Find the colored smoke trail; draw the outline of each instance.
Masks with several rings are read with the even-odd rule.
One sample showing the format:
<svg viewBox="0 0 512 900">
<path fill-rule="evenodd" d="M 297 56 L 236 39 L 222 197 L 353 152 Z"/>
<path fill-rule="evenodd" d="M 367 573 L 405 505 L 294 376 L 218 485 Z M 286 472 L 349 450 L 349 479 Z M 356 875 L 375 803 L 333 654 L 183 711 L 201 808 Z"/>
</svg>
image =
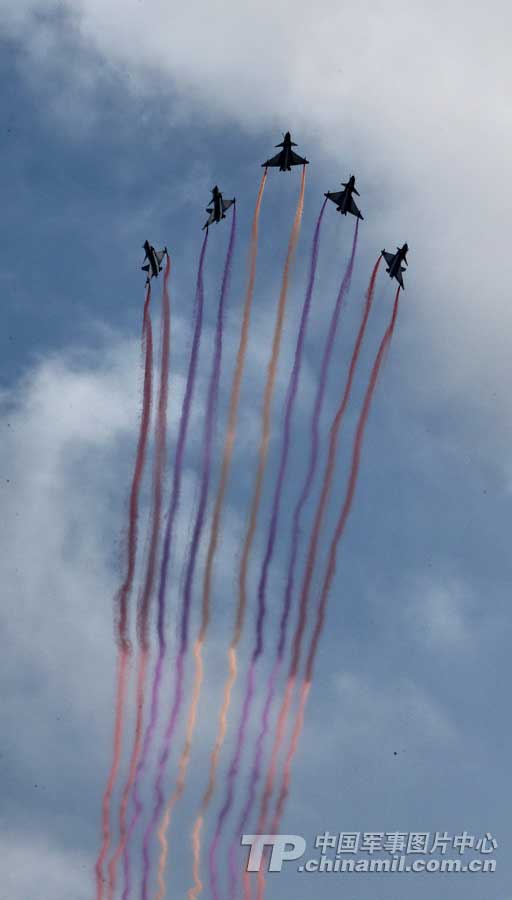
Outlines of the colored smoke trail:
<svg viewBox="0 0 512 900">
<path fill-rule="evenodd" d="M 203 679 L 202 649 L 206 636 L 210 619 L 210 611 L 213 565 L 220 532 L 221 517 L 233 452 L 240 396 L 241 384 L 248 344 L 250 320 L 254 290 L 258 244 L 260 210 L 267 177 L 267 170 L 265 170 L 259 187 L 252 226 L 249 259 L 249 275 L 244 304 L 240 338 L 231 391 L 227 427 L 222 459 L 221 474 L 214 507 L 203 582 L 202 612 L 200 630 L 194 653 L 195 665 L 193 697 L 188 716 L 187 733 L 193 738 Z M 202 884 L 199 877 L 200 839 L 204 815 L 214 790 L 218 753 L 216 746 L 212 754 L 209 781 L 202 802 L 200 810 L 193 827 L 192 838 L 194 887 L 189 890 L 189 900 L 193 900 L 202 891 Z M 221 745 L 224 738 L 221 715 L 219 733 Z"/>
<path fill-rule="evenodd" d="M 151 295 L 151 286 L 150 281 L 147 286 L 143 317 L 142 343 L 144 358 L 144 373 L 142 410 L 135 464 L 129 503 L 129 523 L 127 543 L 127 566 L 125 578 L 115 599 L 117 621 L 118 641 L 120 647 L 128 651 L 131 649 L 128 631 L 128 603 L 133 584 L 137 552 L 138 534 L 138 519 L 140 486 L 145 464 L 151 413 L 152 391 L 153 343 L 150 309 Z"/>
<path fill-rule="evenodd" d="M 129 800 L 135 779 L 141 744 L 145 699 L 145 683 L 149 650 L 147 633 L 150 601 L 154 588 L 158 547 L 161 523 L 162 497 L 162 487 L 165 467 L 170 348 L 170 306 L 168 285 L 170 274 L 170 258 L 167 253 L 163 282 L 160 352 L 160 376 L 155 425 L 155 444 L 152 479 L 152 501 L 150 538 L 145 575 L 138 605 L 138 622 L 139 656 L 137 680 L 136 723 L 128 776 L 121 798 L 119 822 L 119 843 L 109 865 L 109 882 L 108 899 L 113 900 L 115 893 L 117 877 L 117 866 L 126 844 L 127 825 L 126 820 Z"/>
<path fill-rule="evenodd" d="M 103 866 L 110 847 L 110 812 L 112 795 L 119 769 L 120 762 L 129 659 L 131 648 L 128 631 L 128 603 L 133 583 L 137 551 L 139 498 L 140 488 L 145 463 L 151 414 L 153 358 L 153 345 L 150 309 L 151 297 L 151 285 L 148 281 L 143 312 L 142 349 L 144 360 L 144 371 L 142 409 L 135 463 L 129 502 L 129 520 L 127 542 L 127 566 L 124 580 L 115 598 L 117 641 L 119 648 L 118 675 L 117 682 L 113 750 L 113 759 L 102 802 L 102 829 L 103 839 L 95 868 L 97 900 L 102 900 L 104 889 Z"/>
<path fill-rule="evenodd" d="M 294 633 L 290 666 L 287 687 L 280 711 L 274 744 L 260 811 L 260 826 L 257 833 L 264 833 L 263 825 L 267 816 L 268 806 L 275 778 L 278 755 L 283 739 L 299 665 L 303 638 L 307 619 L 307 612 L 319 538 L 332 483 L 336 463 L 339 435 L 344 416 L 351 392 L 355 371 L 372 305 L 376 279 L 381 259 L 380 255 L 372 273 L 367 291 L 362 319 L 356 339 L 342 398 L 331 427 L 327 460 L 320 498 L 317 507 L 307 556 L 306 567 L 301 592 L 298 622 Z"/>
<path fill-rule="evenodd" d="M 257 786 L 261 773 L 264 743 L 268 732 L 270 712 L 272 707 L 284 654 L 288 624 L 292 604 L 295 574 L 301 531 L 302 514 L 312 488 L 317 467 L 320 444 L 320 419 L 322 413 L 328 374 L 341 313 L 345 298 L 350 288 L 358 242 L 359 220 L 357 218 L 351 251 L 336 299 L 328 329 L 326 342 L 320 366 L 320 374 L 311 423 L 311 446 L 309 463 L 303 487 L 293 512 L 291 541 L 286 586 L 280 623 L 279 636 L 275 662 L 268 680 L 260 731 L 256 740 L 254 760 L 249 780 L 248 796 L 230 850 L 230 864 L 231 898 L 237 878 L 236 853 L 238 847 L 236 836 L 245 832 L 254 806 Z M 244 897 L 250 898 L 249 874 L 244 872 Z"/>
<path fill-rule="evenodd" d="M 157 900 L 163 900 L 166 891 L 165 876 L 165 871 L 168 855 L 168 849 L 167 832 L 170 824 L 172 812 L 175 805 L 183 794 L 191 752 L 195 728 L 200 689 L 202 678 L 202 661 L 197 641 L 194 647 L 194 657 L 201 677 L 195 683 L 195 688 L 192 699 L 189 718 L 188 718 L 184 748 L 179 761 L 178 770 L 178 776 L 174 791 L 167 806 L 157 835 L 161 845 L 161 853 L 158 872 L 158 889 Z"/>
<path fill-rule="evenodd" d="M 294 257 L 299 236 L 304 202 L 306 170 L 303 166 L 299 199 L 294 219 L 285 262 L 270 359 L 268 364 L 262 416 L 262 430 L 258 455 L 258 466 L 250 512 L 248 527 L 243 547 L 239 578 L 239 602 L 236 614 L 235 630 L 231 647 L 236 647 L 240 639 L 243 627 L 247 597 L 246 583 L 248 566 L 260 503 L 267 458 L 270 435 L 270 426 L 271 406 L 275 385 L 287 297 L 290 268 Z"/>
<path fill-rule="evenodd" d="M 201 336 L 204 304 L 203 267 L 208 234 L 207 229 L 201 253 L 197 279 L 196 310 L 196 325 L 184 401 L 175 461 L 174 480 L 166 531 L 160 577 L 159 594 L 159 619 L 158 623 L 159 639 L 161 640 L 165 623 L 165 597 L 173 527 L 179 506 L 185 442 L 194 390 L 200 341 Z M 174 729 L 178 710 L 182 702 L 183 686 L 184 658 L 186 646 L 186 634 L 182 630 L 181 644 L 176 667 L 176 691 L 174 704 L 165 734 L 163 748 L 159 757 L 154 787 L 155 800 L 153 812 L 144 835 L 143 846 L 142 899 L 147 900 L 150 865 L 150 841 L 162 811 L 164 800 L 162 784 L 166 765 L 170 751 L 172 734 Z"/>
<path fill-rule="evenodd" d="M 304 201 L 306 169 L 303 165 L 299 198 L 288 245 L 275 324 L 270 358 L 268 363 L 263 405 L 261 435 L 258 456 L 258 465 L 250 510 L 247 530 L 243 546 L 238 580 L 239 598 L 236 612 L 234 632 L 229 651 L 235 654 L 243 630 L 247 600 L 247 575 L 250 557 L 258 516 L 267 461 L 271 422 L 271 408 L 275 385 L 288 291 L 290 269 L 294 258 L 300 232 Z M 231 804 L 232 784 L 237 767 L 236 763 L 230 772 L 229 797 L 220 813 L 209 856 L 211 888 L 214 900 L 219 900 L 217 881 L 216 854 L 224 819 Z M 234 682 L 230 672 L 225 688 L 223 713 L 227 719 Z M 243 743 L 243 733 L 239 739 Z"/>
<path fill-rule="evenodd" d="M 149 608 L 155 582 L 157 556 L 161 522 L 163 478 L 165 469 L 166 455 L 167 412 L 168 396 L 170 349 L 170 305 L 168 287 L 170 271 L 170 258 L 168 253 L 164 275 L 162 302 L 162 323 L 161 346 L 160 379 L 155 428 L 155 445 L 153 469 L 153 496 L 151 529 L 145 577 L 138 608 L 138 633 L 140 645 L 144 652 L 149 652 L 148 635 Z"/>
<path fill-rule="evenodd" d="M 127 834 L 126 820 L 129 801 L 136 774 L 142 736 L 143 716 L 145 701 L 145 686 L 148 656 L 146 652 L 141 650 L 139 657 L 137 680 L 136 709 L 136 719 L 134 739 L 129 767 L 129 774 L 121 797 L 119 821 L 119 840 L 117 848 L 110 861 L 108 869 L 108 900 L 113 900 L 115 895 L 117 879 L 117 865 L 125 849 Z"/>
<path fill-rule="evenodd" d="M 143 806 L 139 793 L 139 784 L 145 770 L 157 723 L 162 675 L 166 650 L 165 633 L 165 602 L 168 570 L 174 522 L 179 508 L 184 451 L 194 390 L 202 328 L 204 299 L 203 286 L 203 267 L 208 238 L 208 231 L 206 231 L 201 250 L 198 268 L 195 303 L 195 324 L 186 382 L 185 392 L 179 424 L 170 501 L 163 546 L 158 595 L 158 612 L 157 625 L 159 645 L 159 651 L 153 679 L 149 721 L 145 731 L 142 749 L 133 786 L 133 794 L 135 810 L 129 825 L 123 858 L 124 870 L 124 888 L 122 900 L 127 900 L 131 893 L 131 861 L 129 849 L 130 839 L 143 811 Z"/>
<path fill-rule="evenodd" d="M 332 425 L 328 459 L 320 501 L 318 505 L 309 551 L 305 577 L 301 595 L 299 618 L 294 635 L 292 657 L 288 682 L 279 714 L 275 739 L 260 812 L 260 824 L 266 820 L 268 804 L 273 788 L 278 756 L 291 703 L 300 653 L 302 638 L 306 624 L 306 614 L 317 544 L 335 465 L 339 431 L 351 392 L 355 370 L 372 305 L 375 282 L 380 261 L 379 257 L 371 277 L 358 334 L 356 339 L 342 400 Z M 312 438 L 310 462 L 302 493 L 294 512 L 294 518 L 290 559 L 277 657 L 282 658 L 286 637 L 286 629 L 292 602 L 295 570 L 300 534 L 300 523 L 302 510 L 311 490 L 317 468 L 320 442 L 319 429 L 320 414 L 322 409 L 339 312 L 351 278 L 358 232 L 359 219 L 356 223 L 352 253 L 335 305 L 325 348 L 312 423 Z"/>
<path fill-rule="evenodd" d="M 239 768 L 254 692 L 254 673 L 257 662 L 263 651 L 263 629 L 266 612 L 266 592 L 268 573 L 274 550 L 280 511 L 283 487 L 289 454 L 290 446 L 292 416 L 298 388 L 306 332 L 309 316 L 317 266 L 320 232 L 321 225 L 327 201 L 324 199 L 314 233 L 306 294 L 302 310 L 292 370 L 286 395 L 282 447 L 277 479 L 274 492 L 268 538 L 258 588 L 258 606 L 256 622 L 256 638 L 248 680 L 242 715 L 232 764 L 228 774 L 227 799 L 218 821 L 218 837 L 220 837 L 223 822 L 232 805 L 234 785 L 234 779 Z M 236 870 L 231 866 L 231 893 L 234 897 L 236 885 Z M 231 861 L 236 849 L 231 847 L 230 854 Z"/>
<path fill-rule="evenodd" d="M 126 697 L 127 679 L 129 660 L 129 652 L 125 649 L 121 649 L 118 662 L 119 671 L 117 682 L 116 709 L 113 746 L 113 760 L 102 802 L 102 821 L 103 841 L 95 867 L 96 887 L 96 893 L 98 900 L 102 900 L 104 889 L 103 865 L 110 845 L 110 810 L 112 795 L 118 773 L 120 762 L 122 742 L 124 711 Z"/>
<path fill-rule="evenodd" d="M 231 229 L 221 287 L 214 341 L 214 353 L 208 388 L 203 439 L 203 456 L 198 507 L 185 571 L 184 592 L 182 609 L 180 650 L 176 669 L 175 692 L 162 756 L 167 760 L 180 710 L 183 693 L 183 668 L 182 661 L 188 646 L 188 636 L 193 582 L 197 557 L 204 525 L 211 478 L 213 443 L 221 366 L 226 297 L 227 297 L 236 232 L 236 206 L 234 206 Z M 158 834 L 161 850 L 158 872 L 159 891 L 157 900 L 162 900 L 165 894 L 165 882 L 164 877 L 168 848 L 166 836 L 170 821 L 172 809 L 184 786 L 184 781 L 182 788 L 178 785 L 167 805 Z M 179 777 L 183 778 L 183 764 L 179 768 Z"/>
<path fill-rule="evenodd" d="M 381 367 L 392 339 L 398 313 L 400 286 L 396 292 L 391 319 L 382 339 L 374 362 L 355 434 L 348 483 L 342 508 L 329 549 L 328 560 L 317 612 L 315 627 L 311 640 L 306 665 L 299 706 L 291 741 L 284 768 L 283 783 L 277 803 L 274 819 L 271 828 L 277 832 L 289 791 L 291 768 L 303 726 L 305 710 L 311 686 L 315 659 L 324 624 L 329 592 L 336 570 L 337 551 L 352 507 L 358 476 L 365 430 Z"/>
</svg>

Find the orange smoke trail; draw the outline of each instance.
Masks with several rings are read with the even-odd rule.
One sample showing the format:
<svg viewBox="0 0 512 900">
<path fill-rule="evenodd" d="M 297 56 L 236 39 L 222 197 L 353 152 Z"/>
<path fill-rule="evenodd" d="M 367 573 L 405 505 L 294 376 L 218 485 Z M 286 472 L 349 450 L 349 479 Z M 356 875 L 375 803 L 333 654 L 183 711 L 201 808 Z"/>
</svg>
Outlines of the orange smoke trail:
<svg viewBox="0 0 512 900">
<path fill-rule="evenodd" d="M 127 825 L 126 821 L 129 801 L 136 774 L 140 751 L 145 700 L 145 686 L 148 658 L 148 652 L 142 650 L 139 657 L 137 680 L 136 706 L 137 710 L 134 741 L 129 768 L 129 774 L 121 798 L 119 822 L 119 842 L 115 852 L 110 861 L 108 869 L 108 900 L 113 900 L 115 893 L 117 877 L 117 865 L 124 851 L 127 835 Z"/>
<path fill-rule="evenodd" d="M 112 795 L 118 772 L 120 763 L 125 702 L 126 698 L 127 680 L 130 654 L 126 648 L 122 648 L 120 652 L 116 703 L 116 713 L 114 730 L 113 753 L 113 760 L 106 788 L 104 793 L 102 805 L 102 821 L 103 843 L 97 861 L 95 869 L 96 877 L 96 891 L 98 900 L 102 900 L 104 888 L 103 866 L 110 844 L 110 808 Z"/>
<path fill-rule="evenodd" d="M 202 613 L 200 629 L 194 652 L 195 668 L 192 702 L 189 711 L 187 731 L 192 742 L 203 679 L 202 648 L 204 644 L 210 619 L 210 611 L 213 565 L 219 537 L 221 516 L 232 458 L 238 413 L 241 385 L 248 343 L 250 320 L 254 291 L 258 243 L 260 211 L 267 174 L 265 169 L 259 188 L 252 225 L 249 259 L 249 275 L 244 305 L 240 338 L 231 392 L 227 427 L 222 459 L 221 474 L 214 507 L 203 582 Z M 209 783 L 202 802 L 201 809 L 193 828 L 192 843 L 194 863 L 194 887 L 189 892 L 189 897 L 193 898 L 203 889 L 199 877 L 200 837 L 204 812 L 214 788 L 215 770 L 211 770 Z M 184 778 L 187 774 L 185 765 Z"/>
<path fill-rule="evenodd" d="M 202 889 L 202 884 L 199 877 L 201 848 L 200 836 L 205 813 L 209 805 L 215 789 L 218 762 L 227 729 L 227 718 L 231 697 L 231 693 L 237 677 L 237 658 L 235 649 L 230 647 L 228 651 L 229 667 L 229 673 L 224 689 L 223 700 L 219 717 L 219 727 L 214 747 L 211 755 L 209 781 L 202 802 L 200 812 L 194 824 L 193 833 L 193 868 L 194 886 L 188 892 L 189 900 L 195 900 Z"/>
<path fill-rule="evenodd" d="M 299 197 L 288 246 L 283 275 L 270 359 L 268 364 L 262 416 L 262 431 L 259 450 L 259 459 L 247 531 L 244 543 L 239 574 L 239 598 L 236 612 L 234 632 L 228 652 L 229 670 L 223 693 L 223 700 L 219 718 L 219 728 L 211 758 L 209 782 L 201 807 L 201 816 L 205 813 L 215 789 L 217 767 L 227 728 L 227 722 L 233 689 L 237 675 L 237 659 L 236 650 L 242 634 L 247 600 L 246 579 L 251 548 L 256 526 L 266 465 L 270 432 L 271 405 L 273 396 L 286 306 L 290 269 L 295 253 L 300 231 L 304 202 L 306 170 L 304 165 L 302 173 Z M 198 855 L 194 860 L 194 870 L 198 873 L 201 853 L 200 834 L 194 826 L 194 833 L 198 835 L 194 846 Z M 197 877 L 194 888 L 188 896 L 195 899 L 200 891 Z"/>
<path fill-rule="evenodd" d="M 268 811 L 268 806 L 273 790 L 275 780 L 279 750 L 281 746 L 284 735 L 287 720 L 292 700 L 295 683 L 295 675 L 288 678 L 285 692 L 278 719 L 275 738 L 272 750 L 266 782 L 260 810 L 260 814 L 257 829 L 257 833 L 263 833 Z"/>
<path fill-rule="evenodd" d="M 291 768 L 292 761 L 296 751 L 303 725 L 306 705 L 311 685 L 310 681 L 305 681 L 301 690 L 300 699 L 295 724 L 290 743 L 290 748 L 287 755 L 284 766 L 283 789 L 287 794 L 289 787 Z M 265 889 L 265 869 L 262 864 L 258 872 L 257 885 L 257 900 L 263 900 Z M 282 808 L 277 811 L 271 827 L 271 833 L 278 833 L 273 829 L 278 827 Z M 250 896 L 250 884 L 248 880 L 246 882 L 246 892 L 245 896 Z"/>
<path fill-rule="evenodd" d="M 324 623 L 329 592 L 335 574 L 337 550 L 344 531 L 352 507 L 360 464 L 364 434 L 381 367 L 392 339 L 398 313 L 400 287 L 395 296 L 391 319 L 380 344 L 370 376 L 355 434 L 348 483 L 342 508 L 330 546 L 327 565 L 318 606 L 315 628 L 311 639 L 297 714 L 289 748 L 284 765 L 283 781 L 271 827 L 271 833 L 277 833 L 289 790 L 292 764 L 297 750 L 304 723 L 305 710 L 309 695 L 313 676 L 314 663 Z M 265 878 L 263 865 L 259 872 L 257 900 L 263 900 Z"/>
<path fill-rule="evenodd" d="M 198 894 L 202 891 L 203 885 L 200 879 L 200 865 L 201 843 L 201 833 L 204 820 L 204 816 L 201 814 L 197 817 L 192 834 L 193 860 L 194 861 L 193 870 L 194 886 L 188 890 L 188 900 L 195 900 Z"/>
<path fill-rule="evenodd" d="M 277 805 L 273 821 L 272 828 L 278 827 L 283 812 L 285 799 L 288 795 L 291 772 L 291 766 L 297 750 L 299 740 L 303 727 L 305 714 L 305 710 L 311 687 L 311 680 L 306 677 L 301 688 L 300 697 L 295 723 L 290 742 L 290 746 L 284 764 L 283 784 Z"/>
<path fill-rule="evenodd" d="M 270 430 L 271 405 L 273 396 L 286 306 L 290 269 L 295 253 L 299 236 L 304 204 L 306 170 L 304 165 L 298 204 L 294 219 L 285 262 L 271 353 L 267 371 L 262 418 L 262 432 L 259 450 L 259 461 L 249 519 L 249 523 L 244 543 L 239 574 L 239 602 L 237 610 L 235 629 L 232 646 L 236 647 L 240 639 L 243 627 L 247 598 L 246 584 L 248 564 L 257 520 L 267 459 Z"/>
</svg>

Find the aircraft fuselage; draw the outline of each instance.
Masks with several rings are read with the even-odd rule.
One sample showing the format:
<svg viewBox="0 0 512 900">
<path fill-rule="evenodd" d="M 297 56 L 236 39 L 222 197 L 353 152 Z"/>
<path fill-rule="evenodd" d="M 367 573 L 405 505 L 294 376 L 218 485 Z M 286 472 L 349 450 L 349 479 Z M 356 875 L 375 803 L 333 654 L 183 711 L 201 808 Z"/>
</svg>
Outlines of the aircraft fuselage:
<svg viewBox="0 0 512 900">
<path fill-rule="evenodd" d="M 146 240 L 144 247 L 150 268 L 151 275 L 157 277 L 159 272 L 159 266 L 155 251 L 153 247 Z"/>
</svg>

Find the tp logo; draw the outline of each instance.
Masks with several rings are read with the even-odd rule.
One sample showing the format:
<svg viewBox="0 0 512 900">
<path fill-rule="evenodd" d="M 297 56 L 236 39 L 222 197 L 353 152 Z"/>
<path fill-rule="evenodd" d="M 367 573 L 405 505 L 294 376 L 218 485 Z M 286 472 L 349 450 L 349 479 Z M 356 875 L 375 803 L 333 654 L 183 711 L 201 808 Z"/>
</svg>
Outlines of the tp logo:
<svg viewBox="0 0 512 900">
<path fill-rule="evenodd" d="M 283 861 L 293 861 L 301 858 L 306 850 L 306 842 L 302 836 L 294 835 L 274 835 L 270 834 L 258 835 L 252 835 L 244 834 L 241 840 L 242 845 L 251 847 L 247 867 L 247 872 L 259 872 L 265 847 L 272 846 L 268 872 L 281 872 Z"/>
</svg>

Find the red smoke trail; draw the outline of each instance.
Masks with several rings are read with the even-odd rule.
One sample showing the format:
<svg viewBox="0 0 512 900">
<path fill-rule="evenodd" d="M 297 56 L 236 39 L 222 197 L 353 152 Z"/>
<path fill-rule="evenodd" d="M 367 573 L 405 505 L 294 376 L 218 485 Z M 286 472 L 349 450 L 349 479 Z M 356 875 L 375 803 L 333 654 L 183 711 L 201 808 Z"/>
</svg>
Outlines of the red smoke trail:
<svg viewBox="0 0 512 900">
<path fill-rule="evenodd" d="M 117 865 L 126 845 L 127 825 L 126 821 L 129 799 L 135 778 L 140 751 L 145 701 L 145 683 L 149 653 L 148 626 L 150 601 L 154 588 L 158 547 L 161 523 L 162 497 L 162 487 L 165 467 L 170 348 L 170 306 L 168 286 L 170 273 L 170 258 L 167 254 L 163 283 L 160 358 L 160 377 L 155 426 L 155 448 L 153 461 L 151 526 L 149 546 L 143 587 L 139 598 L 137 627 L 139 643 L 139 656 L 137 680 L 137 711 L 134 738 L 128 776 L 121 799 L 119 825 L 119 843 L 109 865 L 109 883 L 108 900 L 113 900 L 115 892 L 117 875 Z"/>
<path fill-rule="evenodd" d="M 139 499 L 140 485 L 145 464 L 148 437 L 151 412 L 152 384 L 153 350 L 152 328 L 150 315 L 151 285 L 148 283 L 144 308 L 142 341 L 145 357 L 142 412 L 135 466 L 129 502 L 129 523 L 127 545 L 127 568 L 124 581 L 116 597 L 116 604 L 118 643 L 121 648 L 130 652 L 131 648 L 128 633 L 128 602 L 133 583 L 137 551 Z"/>
<path fill-rule="evenodd" d="M 170 271 L 170 258 L 168 254 L 163 285 L 160 380 L 155 429 L 155 451 L 153 467 L 153 498 L 151 531 L 144 585 L 139 599 L 138 618 L 137 624 L 138 628 L 139 644 L 144 652 L 149 652 L 148 633 L 149 606 L 155 582 L 157 557 L 161 522 L 163 477 L 165 469 L 166 455 L 167 412 L 168 396 L 170 349 L 170 305 L 168 287 Z"/>
<path fill-rule="evenodd" d="M 118 676 L 116 694 L 116 705 L 112 764 L 102 802 L 102 826 L 103 840 L 95 868 L 97 900 L 102 900 L 104 888 L 103 866 L 110 846 L 110 813 L 111 799 L 117 776 L 120 762 L 129 657 L 131 650 L 128 629 L 128 603 L 133 583 L 137 550 L 139 497 L 140 488 L 145 462 L 151 413 L 153 354 L 152 328 L 150 312 L 151 286 L 148 281 L 143 313 L 142 350 L 144 357 L 144 376 L 142 410 L 134 471 L 131 488 L 129 506 L 129 521 L 127 541 L 127 566 L 124 580 L 115 598 L 116 638 L 119 649 Z"/>
<path fill-rule="evenodd" d="M 137 770 L 137 766 L 140 753 L 145 699 L 145 686 L 148 658 L 148 653 L 141 650 L 139 656 L 137 679 L 136 708 L 136 720 L 134 740 L 130 762 L 128 778 L 124 787 L 121 799 L 119 821 L 119 840 L 117 848 L 110 861 L 108 868 L 108 900 L 113 900 L 115 894 L 117 878 L 117 866 L 125 848 L 127 836 L 127 825 L 126 821 L 130 796 Z"/>
<path fill-rule="evenodd" d="M 111 799 L 119 768 L 121 753 L 124 712 L 129 661 L 129 654 L 127 650 L 121 649 L 119 655 L 116 700 L 116 712 L 114 729 L 113 752 L 113 760 L 102 802 L 102 821 L 103 841 L 95 867 L 96 885 L 96 895 L 99 900 L 103 898 L 104 885 L 103 866 L 110 844 L 110 813 Z"/>
<path fill-rule="evenodd" d="M 321 529 L 330 493 L 337 457 L 339 434 L 350 396 L 356 368 L 373 300 L 376 279 L 381 259 L 380 256 L 374 267 L 366 294 L 366 299 L 362 319 L 356 340 L 342 399 L 331 427 L 327 463 L 325 469 L 320 499 L 316 511 L 307 557 L 306 568 L 301 591 L 299 616 L 293 640 L 291 662 L 285 694 L 280 710 L 275 740 L 260 810 L 260 817 L 257 833 L 265 833 L 265 822 L 276 773 L 278 755 L 283 739 L 289 713 L 299 664 L 303 638 L 307 620 L 307 612 L 316 556 Z"/>
<path fill-rule="evenodd" d="M 276 806 L 276 810 L 271 829 L 273 833 L 277 833 L 289 790 L 292 763 L 295 755 L 303 726 L 305 709 L 311 686 L 315 659 L 324 624 L 329 591 L 336 571 L 336 560 L 339 543 L 343 535 L 353 502 L 359 469 L 365 430 L 381 367 L 392 339 L 398 312 L 400 286 L 396 292 L 391 319 L 380 344 L 371 373 L 362 408 L 355 433 L 349 478 L 343 505 L 329 550 L 328 561 L 317 611 L 317 617 L 307 659 L 299 706 L 291 741 L 284 768 L 283 783 Z"/>
</svg>

